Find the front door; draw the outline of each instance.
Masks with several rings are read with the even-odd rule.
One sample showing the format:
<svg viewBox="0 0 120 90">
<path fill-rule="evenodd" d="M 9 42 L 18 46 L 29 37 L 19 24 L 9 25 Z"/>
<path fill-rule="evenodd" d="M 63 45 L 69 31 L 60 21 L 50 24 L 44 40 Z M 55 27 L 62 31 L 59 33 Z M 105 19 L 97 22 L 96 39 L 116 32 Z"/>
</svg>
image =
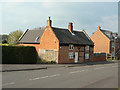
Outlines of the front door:
<svg viewBox="0 0 120 90">
<path fill-rule="evenodd" d="M 78 52 L 75 52 L 75 63 L 78 63 Z"/>
</svg>

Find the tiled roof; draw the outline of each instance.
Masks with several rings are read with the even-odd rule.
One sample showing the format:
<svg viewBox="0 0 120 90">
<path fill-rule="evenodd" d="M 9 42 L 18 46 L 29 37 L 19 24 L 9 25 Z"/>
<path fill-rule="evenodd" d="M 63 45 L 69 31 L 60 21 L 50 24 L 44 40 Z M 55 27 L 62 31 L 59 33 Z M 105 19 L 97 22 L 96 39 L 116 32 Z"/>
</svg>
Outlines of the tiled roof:
<svg viewBox="0 0 120 90">
<path fill-rule="evenodd" d="M 110 40 L 114 40 L 115 37 L 118 37 L 118 33 L 114 32 L 114 34 L 112 31 L 104 30 L 101 29 L 101 30 Z"/>
<path fill-rule="evenodd" d="M 56 36 L 60 41 L 60 44 L 74 44 L 87 45 L 94 45 L 94 43 L 89 39 L 88 38 L 84 33 L 79 31 L 74 31 L 74 29 L 72 34 L 68 29 L 57 28 L 53 27 L 52 28 Z"/>
<path fill-rule="evenodd" d="M 19 43 L 40 43 L 39 40 L 43 33 L 44 29 L 38 28 L 35 29 L 26 31 L 21 37 L 19 40 Z"/>
</svg>

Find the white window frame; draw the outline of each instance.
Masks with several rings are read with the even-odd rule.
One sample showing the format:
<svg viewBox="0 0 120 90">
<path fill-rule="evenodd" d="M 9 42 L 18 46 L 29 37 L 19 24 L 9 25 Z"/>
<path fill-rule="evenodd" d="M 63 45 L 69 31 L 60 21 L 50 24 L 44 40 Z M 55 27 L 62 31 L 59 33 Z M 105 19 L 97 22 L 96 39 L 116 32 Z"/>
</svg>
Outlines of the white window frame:
<svg viewBox="0 0 120 90">
<path fill-rule="evenodd" d="M 91 47 L 87 46 L 86 45 L 85 50 L 89 50 L 90 48 Z"/>
<path fill-rule="evenodd" d="M 73 59 L 73 52 L 69 52 L 68 54 L 68 58 L 71 59 Z"/>
<path fill-rule="evenodd" d="M 74 49 L 74 45 L 69 45 L 69 50 L 73 50 Z"/>
<path fill-rule="evenodd" d="M 90 54 L 88 53 L 85 54 L 85 59 L 89 59 L 90 58 Z"/>
</svg>

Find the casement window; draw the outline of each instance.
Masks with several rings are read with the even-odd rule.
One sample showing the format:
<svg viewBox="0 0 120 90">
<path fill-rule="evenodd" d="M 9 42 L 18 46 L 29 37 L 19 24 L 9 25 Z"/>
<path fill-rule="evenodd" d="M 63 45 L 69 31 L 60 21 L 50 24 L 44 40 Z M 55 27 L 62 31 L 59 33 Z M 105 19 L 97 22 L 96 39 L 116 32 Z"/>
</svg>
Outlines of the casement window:
<svg viewBox="0 0 120 90">
<path fill-rule="evenodd" d="M 114 42 L 112 42 L 112 47 L 114 47 Z"/>
<path fill-rule="evenodd" d="M 85 59 L 89 59 L 89 53 L 86 53 L 85 55 Z"/>
<path fill-rule="evenodd" d="M 74 46 L 73 45 L 69 45 L 69 50 L 73 50 L 74 48 Z"/>
<path fill-rule="evenodd" d="M 86 45 L 85 50 L 89 50 L 89 46 L 87 46 Z"/>
<path fill-rule="evenodd" d="M 69 52 L 69 56 L 68 54 L 69 59 L 73 59 L 73 52 Z"/>
</svg>

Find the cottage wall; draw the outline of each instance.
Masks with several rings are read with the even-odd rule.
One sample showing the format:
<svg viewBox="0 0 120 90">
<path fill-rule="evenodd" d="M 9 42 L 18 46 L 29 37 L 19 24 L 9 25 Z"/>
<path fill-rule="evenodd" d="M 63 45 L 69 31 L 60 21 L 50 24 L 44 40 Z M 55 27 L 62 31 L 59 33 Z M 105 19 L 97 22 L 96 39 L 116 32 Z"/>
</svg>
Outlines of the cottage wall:
<svg viewBox="0 0 120 90">
<path fill-rule="evenodd" d="M 78 52 L 78 63 L 86 62 L 91 61 L 93 61 L 94 54 L 93 51 L 93 47 L 90 47 L 90 50 L 85 50 L 85 46 L 74 46 L 74 49 L 73 50 L 69 50 L 69 46 L 60 46 L 59 55 L 59 59 L 58 63 L 75 63 L 75 52 Z M 69 59 L 69 54 L 68 56 L 69 52 L 73 52 L 74 55 L 72 56 L 74 56 L 73 59 Z M 90 59 L 85 59 L 85 53 L 89 53 L 90 55 Z M 80 51 L 79 49 L 80 47 Z"/>
<path fill-rule="evenodd" d="M 43 34 L 40 39 L 40 45 L 38 46 L 39 50 L 38 52 L 40 52 L 38 54 L 40 58 L 44 59 L 48 61 L 54 61 L 58 62 L 58 57 L 59 45 L 59 41 L 52 30 L 53 29 L 49 26 L 47 26 L 43 33 Z M 42 53 L 43 52 L 45 53 Z"/>
</svg>

